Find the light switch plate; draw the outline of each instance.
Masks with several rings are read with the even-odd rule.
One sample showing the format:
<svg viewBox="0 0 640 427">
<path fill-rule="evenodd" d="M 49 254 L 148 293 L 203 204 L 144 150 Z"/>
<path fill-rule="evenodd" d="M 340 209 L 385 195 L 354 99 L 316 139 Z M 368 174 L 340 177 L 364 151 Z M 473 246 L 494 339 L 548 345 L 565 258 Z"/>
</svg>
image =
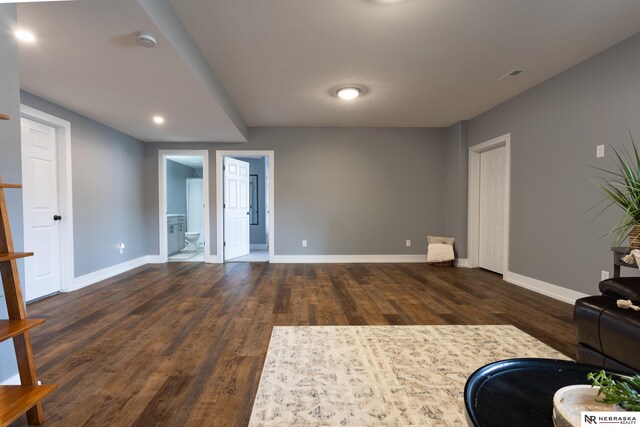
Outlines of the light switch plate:
<svg viewBox="0 0 640 427">
<path fill-rule="evenodd" d="M 601 273 L 601 280 L 605 280 L 609 278 L 609 271 L 602 270 Z"/>
<path fill-rule="evenodd" d="M 302 247 L 307 247 L 307 240 L 302 240 Z"/>
<path fill-rule="evenodd" d="M 605 147 L 604 145 L 598 145 L 596 151 L 596 156 L 597 158 L 601 158 L 604 157 L 604 153 Z"/>
</svg>

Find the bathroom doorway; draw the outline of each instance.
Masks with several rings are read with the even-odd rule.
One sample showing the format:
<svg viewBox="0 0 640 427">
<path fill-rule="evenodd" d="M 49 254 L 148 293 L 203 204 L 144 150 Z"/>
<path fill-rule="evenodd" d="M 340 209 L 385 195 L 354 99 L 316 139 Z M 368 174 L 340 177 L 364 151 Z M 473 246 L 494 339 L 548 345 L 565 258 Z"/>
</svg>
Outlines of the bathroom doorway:
<svg viewBox="0 0 640 427">
<path fill-rule="evenodd" d="M 207 201 L 208 187 L 208 152 L 198 150 L 176 150 L 174 151 L 161 151 L 159 156 L 160 164 L 160 254 L 162 259 L 169 262 L 208 262 L 208 205 Z"/>
</svg>

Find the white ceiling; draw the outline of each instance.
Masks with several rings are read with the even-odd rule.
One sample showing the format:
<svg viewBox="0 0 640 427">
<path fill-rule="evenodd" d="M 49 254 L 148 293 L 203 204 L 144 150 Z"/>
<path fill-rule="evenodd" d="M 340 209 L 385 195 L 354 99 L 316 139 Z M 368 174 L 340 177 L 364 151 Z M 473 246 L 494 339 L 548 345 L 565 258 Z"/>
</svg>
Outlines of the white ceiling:
<svg viewBox="0 0 640 427">
<path fill-rule="evenodd" d="M 170 0 L 175 9 L 249 126 L 447 126 L 459 120 L 471 118 L 639 31 L 640 27 L 640 0 L 409 0 L 391 3 L 373 0 Z M 369 94 L 355 102 L 348 103 L 327 95 L 331 88 L 345 83 L 362 83 L 370 88 Z M 525 70 L 517 79 L 498 81 L 500 77 L 517 67 Z"/>
<path fill-rule="evenodd" d="M 165 157 L 168 159 L 184 165 L 195 169 L 199 169 L 203 167 L 203 156 L 188 156 L 172 155 Z"/>
<path fill-rule="evenodd" d="M 34 30 L 40 42 L 20 48 L 21 88 L 146 141 L 184 141 L 239 142 L 247 140 L 237 109 L 248 126 L 368 126 L 415 127 L 448 126 L 459 120 L 469 119 L 640 31 L 640 0 L 408 0 L 392 3 L 373 0 L 84 0 L 72 2 L 31 3 L 18 5 L 20 25 Z M 169 3 L 170 14 L 187 29 L 187 43 L 177 43 L 157 16 L 148 16 L 150 5 Z M 332 88 L 349 82 L 368 86 L 367 95 L 348 103 L 330 95 Z M 149 50 L 132 44 L 131 34 L 139 29 L 154 33 L 160 45 Z M 205 59 L 206 76 L 187 59 L 195 52 Z M 525 70 L 518 78 L 498 81 L 499 77 L 516 68 Z M 163 114 L 167 121 L 161 128 L 151 123 L 151 115 Z M 223 91 L 211 89 L 211 81 L 222 83 Z"/>
<path fill-rule="evenodd" d="M 134 0 L 84 0 L 71 2 L 33 3 L 18 5 L 18 24 L 35 32 L 39 40 L 35 45 L 20 45 L 20 80 L 23 89 L 145 141 L 222 141 L 231 142 L 246 141 L 202 81 L 198 79 L 190 68 L 138 3 Z M 152 49 L 136 46 L 131 35 L 138 30 L 149 31 L 158 39 L 158 46 Z M 150 119 L 157 114 L 164 116 L 167 122 L 157 127 Z"/>
</svg>

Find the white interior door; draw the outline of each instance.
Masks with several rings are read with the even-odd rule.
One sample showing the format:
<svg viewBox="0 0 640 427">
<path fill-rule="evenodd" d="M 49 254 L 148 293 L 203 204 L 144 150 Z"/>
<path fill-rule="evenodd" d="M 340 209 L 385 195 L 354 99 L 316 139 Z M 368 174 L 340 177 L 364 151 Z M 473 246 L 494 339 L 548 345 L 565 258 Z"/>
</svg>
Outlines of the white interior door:
<svg viewBox="0 0 640 427">
<path fill-rule="evenodd" d="M 226 260 L 250 254 L 250 219 L 249 196 L 249 163 L 237 160 L 229 157 L 224 157 L 224 203 L 223 207 L 224 211 L 224 259 Z"/>
<path fill-rule="evenodd" d="M 21 122 L 22 154 L 23 202 L 25 250 L 34 252 L 34 256 L 25 259 L 25 297 L 28 301 L 61 291 L 61 273 L 59 211 L 59 201 L 57 163 L 57 140 L 55 128 L 22 117 Z"/>
<path fill-rule="evenodd" d="M 479 266 L 498 273 L 503 273 L 504 245 L 504 223 L 505 201 L 504 197 L 505 185 L 505 147 L 503 146 L 480 153 L 480 205 L 479 228 Z"/>
</svg>

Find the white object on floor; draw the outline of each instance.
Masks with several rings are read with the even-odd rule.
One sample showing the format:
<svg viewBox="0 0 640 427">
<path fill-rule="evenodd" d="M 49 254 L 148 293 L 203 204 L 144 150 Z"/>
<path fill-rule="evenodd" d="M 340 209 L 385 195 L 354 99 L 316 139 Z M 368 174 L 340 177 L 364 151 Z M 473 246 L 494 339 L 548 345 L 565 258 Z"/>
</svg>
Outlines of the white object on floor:
<svg viewBox="0 0 640 427">
<path fill-rule="evenodd" d="M 187 248 L 185 249 L 189 251 L 196 252 L 197 250 L 197 243 L 199 239 L 200 235 L 200 232 L 187 232 L 185 233 L 185 237 L 187 244 Z"/>
<path fill-rule="evenodd" d="M 454 260 L 455 258 L 453 246 L 449 244 L 437 243 L 431 243 L 428 245 L 427 256 L 427 262 L 441 262 Z"/>
</svg>

